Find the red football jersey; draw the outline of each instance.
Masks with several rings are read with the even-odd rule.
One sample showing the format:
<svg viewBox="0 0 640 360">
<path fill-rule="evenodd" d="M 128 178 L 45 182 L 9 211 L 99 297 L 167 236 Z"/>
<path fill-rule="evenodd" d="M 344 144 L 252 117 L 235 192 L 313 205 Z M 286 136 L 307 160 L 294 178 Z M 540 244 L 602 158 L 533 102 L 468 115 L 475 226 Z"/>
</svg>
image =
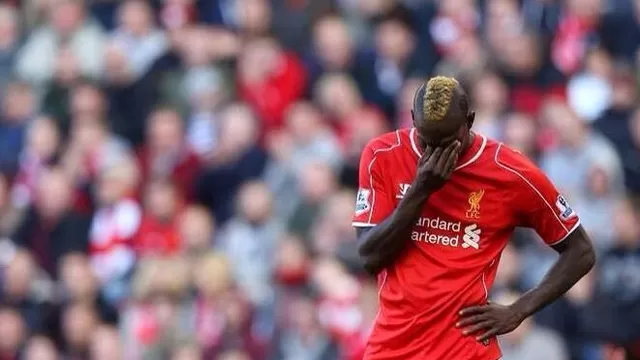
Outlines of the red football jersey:
<svg viewBox="0 0 640 360">
<path fill-rule="evenodd" d="M 495 338 L 484 344 L 476 341 L 474 336 L 464 336 L 461 329 L 455 327 L 459 311 L 467 306 L 485 304 L 494 279 L 501 253 L 516 226 L 534 228 L 549 246 L 562 241 L 580 225 L 578 217 L 544 174 L 521 153 L 476 133 L 473 144 L 459 157 L 458 164 L 448 182 L 429 198 L 413 227 L 409 249 L 392 265 L 378 275 L 380 308 L 372 334 L 369 339 L 365 359 L 476 360 L 496 360 L 502 356 Z M 359 174 L 359 187 L 353 224 L 357 227 L 370 227 L 379 224 L 393 212 L 413 182 L 421 152 L 418 147 L 416 129 L 405 129 L 386 134 L 371 141 L 362 152 Z"/>
</svg>

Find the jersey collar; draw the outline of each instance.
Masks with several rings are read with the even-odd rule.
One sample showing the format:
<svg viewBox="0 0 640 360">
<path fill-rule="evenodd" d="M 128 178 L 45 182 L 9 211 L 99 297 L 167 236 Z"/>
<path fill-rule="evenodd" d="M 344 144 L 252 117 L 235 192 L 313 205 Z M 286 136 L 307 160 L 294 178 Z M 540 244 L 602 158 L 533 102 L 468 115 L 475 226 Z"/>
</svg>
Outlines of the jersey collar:
<svg viewBox="0 0 640 360">
<path fill-rule="evenodd" d="M 458 170 L 469 165 L 478 159 L 484 150 L 487 140 L 484 136 L 478 133 L 474 132 L 475 136 L 473 143 L 470 147 L 458 160 L 458 164 L 454 170 Z M 422 152 L 419 148 L 417 144 L 417 136 L 416 129 L 414 126 L 411 130 L 409 135 L 412 149 L 417 154 L 418 158 L 422 157 Z"/>
</svg>

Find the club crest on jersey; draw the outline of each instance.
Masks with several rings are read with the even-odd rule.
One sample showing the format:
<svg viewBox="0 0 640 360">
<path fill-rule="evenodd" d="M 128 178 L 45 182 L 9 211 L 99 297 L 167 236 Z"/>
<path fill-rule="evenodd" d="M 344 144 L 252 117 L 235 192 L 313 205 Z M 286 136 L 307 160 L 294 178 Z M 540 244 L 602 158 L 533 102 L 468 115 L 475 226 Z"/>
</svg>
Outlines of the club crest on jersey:
<svg viewBox="0 0 640 360">
<path fill-rule="evenodd" d="M 370 189 L 361 188 L 358 190 L 355 208 L 355 214 L 360 215 L 365 213 L 369 211 L 371 207 L 369 199 L 371 193 Z"/>
<path fill-rule="evenodd" d="M 575 212 L 573 210 L 569 205 L 566 199 L 561 195 L 559 195 L 555 204 L 559 211 L 559 215 L 561 219 L 566 221 L 567 220 L 571 218 L 576 216 Z"/>
<path fill-rule="evenodd" d="M 470 219 L 479 219 L 480 213 L 480 204 L 485 192 L 483 188 L 482 190 L 471 192 L 468 199 L 469 207 L 466 213 L 466 217 Z"/>
<path fill-rule="evenodd" d="M 409 184 L 404 183 L 400 183 L 399 186 L 399 192 L 396 196 L 396 199 L 403 199 L 409 189 L 410 189 L 411 185 Z"/>
</svg>

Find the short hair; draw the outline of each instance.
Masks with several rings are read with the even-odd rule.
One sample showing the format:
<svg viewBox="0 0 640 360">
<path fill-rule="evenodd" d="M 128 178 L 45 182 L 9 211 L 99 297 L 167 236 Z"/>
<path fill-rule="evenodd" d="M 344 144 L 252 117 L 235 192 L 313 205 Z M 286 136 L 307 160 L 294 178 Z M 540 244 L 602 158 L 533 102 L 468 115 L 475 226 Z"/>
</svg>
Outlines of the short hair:
<svg viewBox="0 0 640 360">
<path fill-rule="evenodd" d="M 414 107 L 415 111 L 420 111 L 425 122 L 438 122 L 443 120 L 447 115 L 454 103 L 465 116 L 468 110 L 468 101 L 464 93 L 460 91 L 461 85 L 455 78 L 443 76 L 437 76 L 430 79 L 417 90 L 414 102 Z"/>
</svg>

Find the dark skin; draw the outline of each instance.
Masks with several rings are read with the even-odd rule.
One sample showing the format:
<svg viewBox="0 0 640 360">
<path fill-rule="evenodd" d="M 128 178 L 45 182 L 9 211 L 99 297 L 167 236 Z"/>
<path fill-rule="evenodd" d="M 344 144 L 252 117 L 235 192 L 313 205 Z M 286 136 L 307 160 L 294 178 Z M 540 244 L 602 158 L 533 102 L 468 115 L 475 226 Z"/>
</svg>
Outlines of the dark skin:
<svg viewBox="0 0 640 360">
<path fill-rule="evenodd" d="M 386 220 L 372 228 L 357 228 L 360 243 L 359 252 L 364 261 L 364 267 L 370 273 L 375 275 L 393 264 L 411 242 L 410 237 L 412 227 L 430 196 L 446 183 L 454 169 L 459 155 L 465 151 L 473 141 L 473 134 L 470 130 L 475 116 L 468 108 L 465 94 L 462 89 L 458 88 L 445 120 L 429 124 L 422 120 L 421 96 L 420 91 L 425 92 L 422 86 L 418 91 L 412 113 L 420 144 L 425 151 L 419 161 L 417 173 L 412 185 L 396 209 Z M 560 297 L 592 269 L 595 263 L 595 253 L 590 239 L 583 227 L 581 225 L 563 241 L 552 248 L 559 253 L 559 258 L 538 286 L 523 295 L 513 304 L 505 305 L 491 303 L 468 307 L 460 310 L 460 318 L 456 325 L 466 335 L 475 336 L 477 341 L 483 342 L 493 337 L 513 331 L 524 320 Z"/>
</svg>

